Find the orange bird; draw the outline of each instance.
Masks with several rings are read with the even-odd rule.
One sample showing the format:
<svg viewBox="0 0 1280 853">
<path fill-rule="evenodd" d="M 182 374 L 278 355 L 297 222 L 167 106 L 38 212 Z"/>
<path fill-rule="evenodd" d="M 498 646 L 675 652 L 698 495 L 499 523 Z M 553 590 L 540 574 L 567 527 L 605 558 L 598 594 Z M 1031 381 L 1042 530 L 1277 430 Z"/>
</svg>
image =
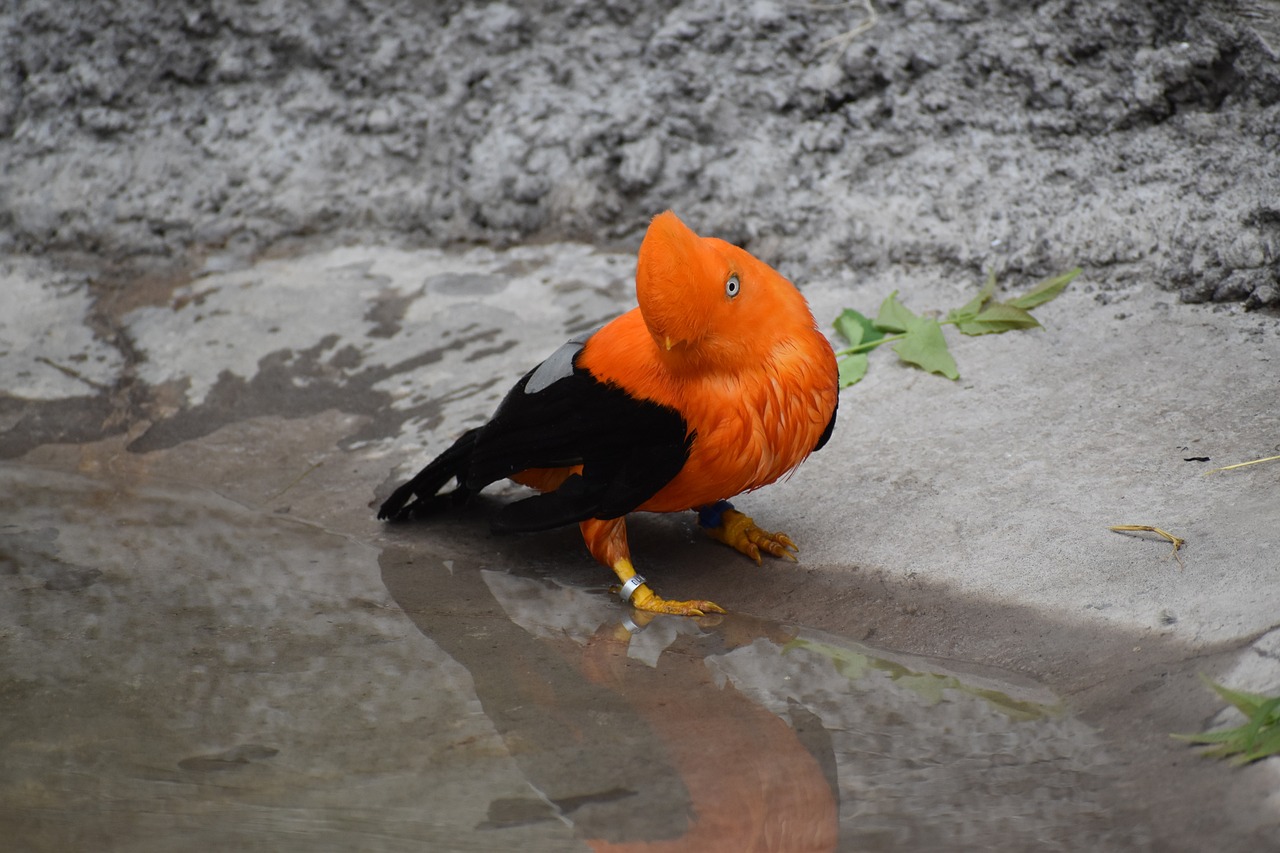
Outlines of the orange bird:
<svg viewBox="0 0 1280 853">
<path fill-rule="evenodd" d="M 593 332 L 570 340 L 517 382 L 487 424 L 468 431 L 382 504 L 377 517 L 394 521 L 420 517 L 460 503 L 489 484 L 508 477 L 541 493 L 502 507 L 492 525 L 496 531 L 537 531 L 577 522 L 591 555 L 618 575 L 622 599 L 645 611 L 695 616 L 724 610 L 709 600 L 673 601 L 656 596 L 631 563 L 625 524 L 626 513 L 696 511 L 704 532 L 760 562 L 760 551 L 794 560 L 795 543 L 786 534 L 765 532 L 727 499 L 779 480 L 826 443 L 834 427 L 838 387 L 836 358 L 798 289 L 775 270 L 742 249 L 719 239 L 699 237 L 668 210 L 652 219 L 639 251 L 636 280 L 638 306 Z M 436 494 L 453 478 L 458 483 L 450 493 Z"/>
</svg>

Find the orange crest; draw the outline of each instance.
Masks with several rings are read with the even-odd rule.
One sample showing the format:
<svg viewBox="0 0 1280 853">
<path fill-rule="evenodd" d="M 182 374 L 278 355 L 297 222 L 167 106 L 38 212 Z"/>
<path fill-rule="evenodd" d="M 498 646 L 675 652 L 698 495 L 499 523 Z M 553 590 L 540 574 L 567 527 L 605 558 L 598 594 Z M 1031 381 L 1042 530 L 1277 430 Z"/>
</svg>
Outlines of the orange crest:
<svg viewBox="0 0 1280 853">
<path fill-rule="evenodd" d="M 698 236 L 668 210 L 653 218 L 639 251 L 636 280 L 638 303 L 646 326 L 669 369 L 741 368 L 799 328 L 813 328 L 813 319 L 801 295 L 788 280 L 744 250 L 719 239 Z"/>
<path fill-rule="evenodd" d="M 653 218 L 639 251 L 636 281 L 638 302 L 647 327 L 660 349 L 669 350 L 677 344 L 695 345 L 705 337 L 717 311 L 726 300 L 724 283 L 731 273 L 728 263 L 669 210 Z"/>
</svg>

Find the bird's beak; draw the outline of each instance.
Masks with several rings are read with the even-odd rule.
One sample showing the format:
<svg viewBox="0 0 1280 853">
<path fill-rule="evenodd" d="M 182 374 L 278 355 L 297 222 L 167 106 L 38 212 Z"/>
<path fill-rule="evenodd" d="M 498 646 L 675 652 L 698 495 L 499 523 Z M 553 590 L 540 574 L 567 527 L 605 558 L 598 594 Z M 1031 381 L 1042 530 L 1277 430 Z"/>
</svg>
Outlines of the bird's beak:
<svg viewBox="0 0 1280 853">
<path fill-rule="evenodd" d="M 664 341 L 666 350 L 670 351 L 676 343 L 668 336 L 666 336 Z"/>
</svg>

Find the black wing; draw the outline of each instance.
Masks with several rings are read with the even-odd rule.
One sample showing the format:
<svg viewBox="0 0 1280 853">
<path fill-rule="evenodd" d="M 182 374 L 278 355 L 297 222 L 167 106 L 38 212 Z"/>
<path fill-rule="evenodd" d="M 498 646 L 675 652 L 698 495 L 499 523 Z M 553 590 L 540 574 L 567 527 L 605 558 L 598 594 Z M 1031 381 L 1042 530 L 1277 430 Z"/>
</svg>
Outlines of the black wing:
<svg viewBox="0 0 1280 853">
<path fill-rule="evenodd" d="M 378 517 L 398 519 L 419 515 L 464 499 L 491 483 L 531 468 L 555 468 L 582 465 L 582 474 L 572 476 L 556 491 L 530 497 L 504 507 L 495 520 L 494 529 L 510 531 L 540 530 L 593 518 L 613 518 L 629 513 L 671 481 L 685 464 L 693 438 L 679 412 L 651 401 L 637 400 L 616 384 L 602 382 L 576 363 L 584 342 L 578 339 L 563 346 L 553 356 L 523 377 L 507 395 L 488 424 L 467 433 L 382 505 Z M 435 493 L 455 476 L 459 486 L 447 499 Z"/>
</svg>

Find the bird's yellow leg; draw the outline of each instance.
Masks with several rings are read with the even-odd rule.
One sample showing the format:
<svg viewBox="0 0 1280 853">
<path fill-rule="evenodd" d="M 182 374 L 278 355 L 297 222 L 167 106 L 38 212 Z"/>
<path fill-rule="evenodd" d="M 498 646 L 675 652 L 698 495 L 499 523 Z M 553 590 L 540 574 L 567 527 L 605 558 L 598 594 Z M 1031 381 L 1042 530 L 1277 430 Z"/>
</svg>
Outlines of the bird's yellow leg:
<svg viewBox="0 0 1280 853">
<path fill-rule="evenodd" d="M 766 531 L 757 526 L 752 518 L 736 510 L 726 501 L 699 509 L 699 521 L 706 534 L 744 554 L 760 564 L 762 550 L 776 557 L 796 561 L 795 552 L 799 550 L 795 542 L 784 533 Z"/>
<path fill-rule="evenodd" d="M 607 520 L 591 519 L 581 522 L 580 527 L 585 542 L 589 550 L 598 561 L 612 569 L 621 582 L 620 593 L 623 600 L 628 601 L 638 610 L 656 613 L 690 616 L 702 616 L 708 613 L 726 613 L 724 609 L 712 602 L 703 600 L 676 601 L 664 599 L 654 593 L 642 576 L 638 575 L 630 559 L 624 518 Z"/>
</svg>

